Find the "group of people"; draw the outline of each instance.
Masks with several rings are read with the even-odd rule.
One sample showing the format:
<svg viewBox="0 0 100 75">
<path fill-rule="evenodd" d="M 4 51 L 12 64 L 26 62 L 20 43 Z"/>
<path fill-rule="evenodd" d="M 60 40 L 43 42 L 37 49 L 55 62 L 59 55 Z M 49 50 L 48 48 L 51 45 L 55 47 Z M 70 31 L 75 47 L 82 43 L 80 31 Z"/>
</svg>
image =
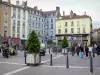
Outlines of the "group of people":
<svg viewBox="0 0 100 75">
<path fill-rule="evenodd" d="M 88 46 L 82 46 L 82 45 L 75 47 L 76 46 L 72 46 L 71 50 L 72 54 L 73 57 L 76 52 L 77 54 L 77 56 L 81 56 L 81 58 L 85 55 L 87 57 L 93 55 L 91 56 L 95 57 L 95 54 L 100 55 L 100 46 L 96 44 Z"/>
</svg>

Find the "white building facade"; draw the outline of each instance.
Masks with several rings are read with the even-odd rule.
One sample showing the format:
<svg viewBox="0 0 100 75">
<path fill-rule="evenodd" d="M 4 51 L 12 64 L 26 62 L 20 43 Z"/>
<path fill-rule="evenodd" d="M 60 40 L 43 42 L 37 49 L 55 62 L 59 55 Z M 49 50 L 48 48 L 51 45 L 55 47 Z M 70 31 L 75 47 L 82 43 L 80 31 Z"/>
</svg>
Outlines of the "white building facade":
<svg viewBox="0 0 100 75">
<path fill-rule="evenodd" d="M 11 37 L 20 38 L 22 40 L 27 40 L 29 32 L 28 34 L 28 26 L 29 28 L 28 23 L 28 10 L 26 9 L 22 6 L 16 5 L 12 5 L 11 10 Z"/>
</svg>

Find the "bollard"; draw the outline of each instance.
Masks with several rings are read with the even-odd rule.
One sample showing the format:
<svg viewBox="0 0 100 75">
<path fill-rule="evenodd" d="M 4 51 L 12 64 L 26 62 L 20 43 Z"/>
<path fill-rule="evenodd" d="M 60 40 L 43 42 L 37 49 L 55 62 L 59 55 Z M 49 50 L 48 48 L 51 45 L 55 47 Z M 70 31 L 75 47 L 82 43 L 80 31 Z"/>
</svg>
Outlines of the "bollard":
<svg viewBox="0 0 100 75">
<path fill-rule="evenodd" d="M 53 64 L 52 58 L 52 54 L 50 54 L 50 66 L 54 65 Z"/>
<path fill-rule="evenodd" d="M 91 55 L 90 58 L 90 72 L 93 73 L 93 60 Z"/>
<path fill-rule="evenodd" d="M 68 56 L 68 52 L 67 50 L 66 61 L 66 67 L 68 70 L 69 66 L 69 60 Z"/>
<path fill-rule="evenodd" d="M 26 50 L 24 53 L 25 61 L 25 65 L 26 63 Z"/>
<path fill-rule="evenodd" d="M 64 50 L 64 56 L 65 54 L 65 48 Z"/>
</svg>

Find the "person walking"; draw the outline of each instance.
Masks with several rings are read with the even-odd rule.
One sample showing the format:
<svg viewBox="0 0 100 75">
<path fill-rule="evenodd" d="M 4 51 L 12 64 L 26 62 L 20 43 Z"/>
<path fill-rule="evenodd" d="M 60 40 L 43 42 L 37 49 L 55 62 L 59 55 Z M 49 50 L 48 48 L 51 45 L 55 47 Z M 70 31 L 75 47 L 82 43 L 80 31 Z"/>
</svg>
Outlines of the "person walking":
<svg viewBox="0 0 100 75">
<path fill-rule="evenodd" d="M 85 48 L 86 57 L 88 57 L 89 49 L 86 45 Z"/>
<path fill-rule="evenodd" d="M 83 58 L 84 52 L 84 50 L 82 46 L 80 48 L 80 54 L 81 58 Z"/>
<path fill-rule="evenodd" d="M 93 46 L 93 51 L 92 49 L 93 55 L 93 57 L 95 57 L 96 49 L 97 49 L 97 45 L 95 43 Z"/>
<path fill-rule="evenodd" d="M 77 54 L 77 56 L 79 56 L 80 48 L 80 46 L 77 46 L 76 50 Z"/>
<path fill-rule="evenodd" d="M 98 43 L 97 50 L 97 55 L 100 55 L 100 45 Z"/>
<path fill-rule="evenodd" d="M 89 56 L 93 55 L 92 54 L 93 47 L 90 45 L 89 48 Z"/>
<path fill-rule="evenodd" d="M 73 45 L 71 49 L 72 55 L 73 57 L 75 53 L 75 47 Z"/>
</svg>

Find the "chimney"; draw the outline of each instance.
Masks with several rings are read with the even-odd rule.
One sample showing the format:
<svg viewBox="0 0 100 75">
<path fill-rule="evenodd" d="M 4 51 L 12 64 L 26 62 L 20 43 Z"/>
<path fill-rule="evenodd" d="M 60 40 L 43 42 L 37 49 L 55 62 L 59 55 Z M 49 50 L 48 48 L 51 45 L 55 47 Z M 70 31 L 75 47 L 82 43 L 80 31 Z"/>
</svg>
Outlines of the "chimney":
<svg viewBox="0 0 100 75">
<path fill-rule="evenodd" d="M 25 6 L 27 6 L 27 0 L 25 3 Z"/>
<path fill-rule="evenodd" d="M 23 0 L 22 5 L 23 6 L 25 6 L 25 2 Z"/>
<path fill-rule="evenodd" d="M 19 0 L 17 0 L 16 3 L 17 6 L 21 5 L 19 4 Z"/>
<path fill-rule="evenodd" d="M 39 8 L 36 6 L 34 6 L 34 9 L 37 10 Z"/>
<path fill-rule="evenodd" d="M 61 15 L 60 12 L 60 8 L 58 7 L 56 7 L 56 14 L 58 19 Z"/>
<path fill-rule="evenodd" d="M 8 3 L 11 3 L 11 0 L 8 0 Z"/>
<path fill-rule="evenodd" d="M 72 16 L 74 15 L 72 9 L 70 13 L 70 18 L 74 17 Z"/>
<path fill-rule="evenodd" d="M 86 12 L 84 12 L 84 15 L 86 15 Z"/>
<path fill-rule="evenodd" d="M 65 16 L 65 12 L 63 10 L 63 16 Z"/>
</svg>

